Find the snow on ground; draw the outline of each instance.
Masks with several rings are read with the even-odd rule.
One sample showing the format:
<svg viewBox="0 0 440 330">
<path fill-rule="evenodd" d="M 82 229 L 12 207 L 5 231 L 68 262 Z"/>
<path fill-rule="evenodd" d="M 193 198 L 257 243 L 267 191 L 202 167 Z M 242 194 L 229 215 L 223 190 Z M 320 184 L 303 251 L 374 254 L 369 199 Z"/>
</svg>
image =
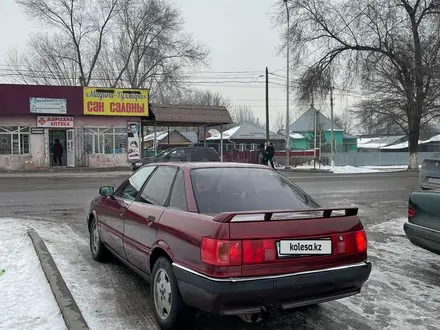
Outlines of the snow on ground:
<svg viewBox="0 0 440 330">
<path fill-rule="evenodd" d="M 44 240 L 91 330 L 111 329 L 116 330 L 128 330 L 134 328 L 129 319 L 124 319 L 114 298 L 115 294 L 113 287 L 104 287 L 100 281 L 103 276 L 108 276 L 107 265 L 91 262 L 87 240 L 75 233 L 68 225 L 47 221 L 7 219 L 3 221 L 0 217 L 0 230 L 2 240 L 0 251 L 0 268 L 5 268 L 6 272 L 0 279 L 0 287 L 3 299 L 0 317 L 0 329 L 48 329 L 52 330 L 65 329 L 54 299 L 41 304 L 41 297 L 51 297 L 51 292 L 39 265 L 38 260 L 25 233 L 25 226 L 20 226 L 21 223 L 35 228 Z M 381 329 L 421 329 L 440 329 L 440 320 L 435 317 L 439 303 L 440 289 L 437 277 L 440 257 L 412 245 L 404 236 L 403 225 L 405 218 L 399 218 L 366 227 L 369 243 L 369 255 L 373 263 L 373 269 L 369 280 L 359 295 L 322 305 L 320 312 L 334 318 L 341 316 L 341 311 L 356 313 L 369 320 L 372 329 L 377 324 L 385 325 Z M 144 324 L 144 329 L 155 329 L 152 319 L 150 324 Z M 23 269 L 27 270 L 26 275 L 17 271 Z M 3 293 L 5 287 L 9 288 L 5 297 Z M 27 297 L 21 301 L 19 297 Z"/>
<path fill-rule="evenodd" d="M 129 320 L 120 317 L 120 305 L 114 300 L 115 294 L 113 287 L 105 288 L 99 280 L 111 273 L 106 269 L 113 266 L 95 262 L 91 259 L 88 241 L 73 231 L 68 225 L 50 221 L 38 221 L 27 219 L 10 219 L 4 220 L 0 218 L 0 222 L 17 223 L 22 223 L 35 229 L 43 239 L 56 264 L 90 329 L 95 330 L 128 330 L 133 328 Z M 41 329 L 60 330 L 65 328 L 55 326 L 47 327 L 15 327 L 7 328 L 8 330 Z M 150 324 L 144 324 L 143 329 L 155 329 L 152 319 Z M 0 313 L 0 330 L 4 329 L 2 319 L 2 313 Z M 2 245 L 5 249 L 9 250 L 8 246 Z M 4 253 L 0 253 L 1 261 Z M 0 277 L 0 285 L 3 278 Z M 37 284 L 31 286 L 37 288 Z"/>
<path fill-rule="evenodd" d="M 0 329 L 19 330 L 35 330 L 42 329 L 60 330 L 67 329 L 56 301 L 42 269 L 32 243 L 27 233 L 27 227 L 12 219 L 0 219 L 0 273 L 0 295 L 1 299 L 0 316 Z"/>
<path fill-rule="evenodd" d="M 335 167 L 321 165 L 321 166 L 316 165 L 316 169 L 332 171 L 334 173 L 346 174 L 359 173 L 376 173 L 381 172 L 390 171 L 389 169 L 378 167 L 373 168 L 361 166 L 357 167 L 353 166 L 346 165 L 348 166 L 333 166 Z M 308 169 L 312 170 L 314 168 L 313 165 L 301 165 L 296 167 L 296 169 Z M 396 168 L 398 167 L 392 169 L 395 171 L 402 170 L 406 167 L 402 167 Z"/>
<path fill-rule="evenodd" d="M 344 174 L 367 173 L 393 172 L 394 171 L 402 171 L 407 169 L 407 165 L 382 166 L 348 166 L 350 165 L 342 166 L 335 166 L 333 167 L 325 165 L 320 166 L 317 164 L 315 169 L 330 171 L 334 173 Z M 311 164 L 306 164 L 295 167 L 295 169 L 304 170 L 310 170 L 314 169 L 313 163 Z M 283 166 L 276 169 L 283 169 Z"/>
<path fill-rule="evenodd" d="M 405 236 L 403 226 L 406 218 L 400 218 L 378 224 L 367 226 L 369 257 L 373 262 L 373 267 L 371 275 L 361 294 L 341 301 L 345 305 L 355 312 L 365 315 L 376 324 L 388 324 L 382 329 L 440 329 L 440 321 L 436 316 L 438 312 L 437 307 L 439 303 L 440 289 L 437 278 L 440 256 L 434 254 L 412 245 Z"/>
</svg>

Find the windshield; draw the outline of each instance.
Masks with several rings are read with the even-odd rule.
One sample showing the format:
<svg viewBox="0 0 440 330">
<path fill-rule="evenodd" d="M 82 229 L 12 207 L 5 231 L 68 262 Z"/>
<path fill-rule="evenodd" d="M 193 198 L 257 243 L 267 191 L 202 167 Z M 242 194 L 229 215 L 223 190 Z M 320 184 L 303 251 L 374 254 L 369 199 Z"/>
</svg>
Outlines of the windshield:
<svg viewBox="0 0 440 330">
<path fill-rule="evenodd" d="M 167 149 L 165 150 L 164 150 L 157 154 L 156 157 L 163 157 L 172 152 L 175 149 Z"/>
<path fill-rule="evenodd" d="M 297 186 L 292 183 L 286 178 L 276 172 L 268 169 L 248 168 L 203 168 L 191 170 L 191 179 L 194 192 L 194 196 L 200 213 L 211 214 L 216 214 L 224 212 L 234 212 L 238 211 L 298 209 L 318 208 L 319 206 L 315 201 Z"/>
</svg>

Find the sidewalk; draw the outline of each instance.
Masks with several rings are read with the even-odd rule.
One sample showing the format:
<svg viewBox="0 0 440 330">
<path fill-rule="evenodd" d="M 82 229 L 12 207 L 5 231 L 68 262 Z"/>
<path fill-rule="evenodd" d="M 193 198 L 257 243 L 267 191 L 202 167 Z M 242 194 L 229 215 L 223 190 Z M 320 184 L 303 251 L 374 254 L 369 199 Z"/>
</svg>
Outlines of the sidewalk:
<svg viewBox="0 0 440 330">
<path fill-rule="evenodd" d="M 85 177 L 108 176 L 122 176 L 129 175 L 133 173 L 128 167 L 95 168 L 81 168 L 43 168 L 32 170 L 27 170 L 23 169 L 14 171 L 0 170 L 0 177 L 9 177 L 7 178 L 16 177 L 63 177 L 67 176 L 74 177 Z"/>
</svg>

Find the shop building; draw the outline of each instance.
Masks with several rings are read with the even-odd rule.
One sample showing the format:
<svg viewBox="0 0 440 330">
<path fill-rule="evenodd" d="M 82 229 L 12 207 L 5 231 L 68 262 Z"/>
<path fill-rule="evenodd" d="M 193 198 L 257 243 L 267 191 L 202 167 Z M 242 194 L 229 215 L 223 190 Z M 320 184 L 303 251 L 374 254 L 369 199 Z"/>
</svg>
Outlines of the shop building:
<svg viewBox="0 0 440 330">
<path fill-rule="evenodd" d="M 125 166 L 141 156 L 141 121 L 149 118 L 148 90 L 143 90 L 90 88 L 55 86 L 0 85 L 0 170 L 15 170 L 25 168 L 45 168 L 54 166 L 53 157 L 53 145 L 57 138 L 63 147 L 61 166 L 74 167 L 114 167 Z"/>
</svg>

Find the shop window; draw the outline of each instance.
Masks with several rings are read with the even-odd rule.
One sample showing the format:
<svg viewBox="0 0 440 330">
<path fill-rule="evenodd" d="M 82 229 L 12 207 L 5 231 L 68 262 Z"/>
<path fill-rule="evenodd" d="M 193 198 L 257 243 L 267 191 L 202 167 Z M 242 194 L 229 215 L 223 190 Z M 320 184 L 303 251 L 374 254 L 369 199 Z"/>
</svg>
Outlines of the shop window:
<svg viewBox="0 0 440 330">
<path fill-rule="evenodd" d="M 114 154 L 127 153 L 127 128 L 101 127 L 84 127 L 83 131 L 84 151 L 89 154 Z"/>
<path fill-rule="evenodd" d="M 16 126 L 12 127 L 0 127 L 0 155 L 23 155 L 30 154 L 30 127 L 27 126 L 25 127 Z"/>
</svg>

